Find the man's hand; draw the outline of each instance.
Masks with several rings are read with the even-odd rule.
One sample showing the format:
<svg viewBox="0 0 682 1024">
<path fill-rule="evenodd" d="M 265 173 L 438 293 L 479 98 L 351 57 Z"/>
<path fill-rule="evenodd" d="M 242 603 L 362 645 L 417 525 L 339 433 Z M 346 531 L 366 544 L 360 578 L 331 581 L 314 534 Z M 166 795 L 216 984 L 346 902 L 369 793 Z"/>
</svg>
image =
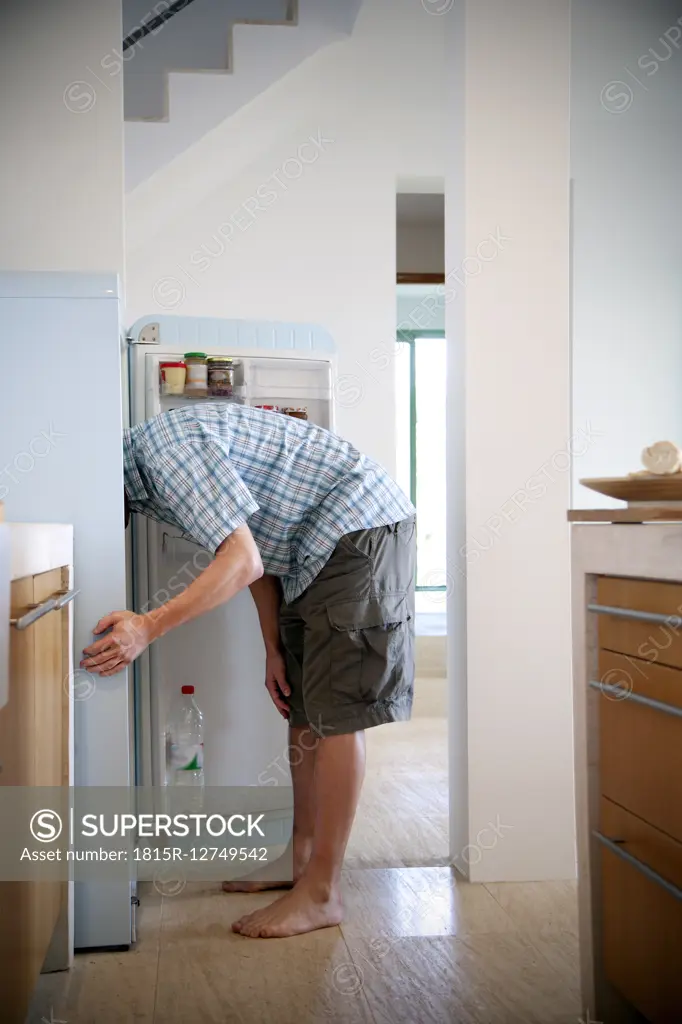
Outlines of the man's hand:
<svg viewBox="0 0 682 1024">
<path fill-rule="evenodd" d="M 99 621 L 93 632 L 99 634 L 112 627 L 111 632 L 100 640 L 96 641 L 83 651 L 84 657 L 79 666 L 100 676 L 111 676 L 121 671 L 145 650 L 154 637 L 151 619 L 147 616 L 128 611 L 118 611 L 106 616 Z"/>
<path fill-rule="evenodd" d="M 284 719 L 289 719 L 289 707 L 282 697 L 289 697 L 291 690 L 286 681 L 286 674 L 285 661 L 281 653 L 273 651 L 266 654 L 266 675 L 265 684 L 269 694 L 278 711 Z"/>
</svg>

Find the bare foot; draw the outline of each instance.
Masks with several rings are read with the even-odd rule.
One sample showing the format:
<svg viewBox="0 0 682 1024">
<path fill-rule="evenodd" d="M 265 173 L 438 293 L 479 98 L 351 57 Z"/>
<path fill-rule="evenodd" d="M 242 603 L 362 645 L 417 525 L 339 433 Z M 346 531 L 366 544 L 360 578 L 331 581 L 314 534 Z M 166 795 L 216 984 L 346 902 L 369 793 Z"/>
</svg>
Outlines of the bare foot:
<svg viewBox="0 0 682 1024">
<path fill-rule="evenodd" d="M 303 879 L 296 884 L 293 890 L 266 907 L 245 916 L 233 923 L 232 930 L 242 935 L 257 938 L 271 938 L 292 936 L 337 925 L 343 920 L 343 908 L 338 888 L 319 889 Z"/>
</svg>

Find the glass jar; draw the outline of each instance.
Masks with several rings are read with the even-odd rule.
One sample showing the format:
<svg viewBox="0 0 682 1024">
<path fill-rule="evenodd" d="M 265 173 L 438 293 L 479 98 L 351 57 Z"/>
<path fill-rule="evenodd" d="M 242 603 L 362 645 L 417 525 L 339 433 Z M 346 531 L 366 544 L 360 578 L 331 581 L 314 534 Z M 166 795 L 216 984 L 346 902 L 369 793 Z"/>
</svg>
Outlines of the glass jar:
<svg viewBox="0 0 682 1024">
<path fill-rule="evenodd" d="M 228 398 L 233 396 L 234 380 L 234 365 L 232 360 L 224 357 L 210 357 L 207 363 L 207 377 L 208 395 L 215 397 L 224 397 Z"/>
<path fill-rule="evenodd" d="M 206 397 L 208 393 L 207 358 L 206 353 L 195 352 L 185 353 L 184 359 L 186 366 L 186 377 L 184 389 L 185 394 L 192 397 Z"/>
<path fill-rule="evenodd" d="M 161 391 L 162 395 L 182 395 L 184 392 L 186 376 L 186 367 L 184 362 L 160 362 L 161 386 Z"/>
</svg>

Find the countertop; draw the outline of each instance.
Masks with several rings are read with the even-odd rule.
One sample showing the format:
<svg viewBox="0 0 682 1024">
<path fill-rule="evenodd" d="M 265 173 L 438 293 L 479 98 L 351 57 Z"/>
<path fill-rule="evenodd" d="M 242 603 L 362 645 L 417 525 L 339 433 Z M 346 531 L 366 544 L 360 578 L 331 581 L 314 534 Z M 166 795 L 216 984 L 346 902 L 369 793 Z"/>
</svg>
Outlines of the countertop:
<svg viewBox="0 0 682 1024">
<path fill-rule="evenodd" d="M 14 580 L 73 564 L 73 526 L 64 524 L 18 523 L 5 523 L 9 530 L 10 546 L 10 579 Z"/>
</svg>

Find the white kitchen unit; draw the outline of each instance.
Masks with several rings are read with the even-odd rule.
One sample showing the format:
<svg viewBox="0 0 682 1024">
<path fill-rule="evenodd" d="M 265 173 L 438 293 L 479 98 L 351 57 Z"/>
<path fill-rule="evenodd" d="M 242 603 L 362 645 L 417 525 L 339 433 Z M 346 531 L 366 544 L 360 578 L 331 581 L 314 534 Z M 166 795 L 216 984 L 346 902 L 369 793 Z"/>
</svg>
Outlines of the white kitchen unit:
<svg viewBox="0 0 682 1024">
<path fill-rule="evenodd" d="M 48 522 L 74 525 L 74 566 L 80 592 L 74 608 L 74 644 L 76 665 L 85 646 L 92 641 L 92 629 L 102 615 L 126 606 L 126 578 L 123 488 L 121 354 L 125 343 L 120 318 L 118 281 L 115 275 L 56 272 L 0 273 L 0 321 L 3 335 L 2 364 L 4 382 L 1 406 L 0 453 L 6 520 L 24 523 Z M 98 682 L 89 698 L 74 701 L 75 785 L 80 786 L 125 786 L 132 781 L 132 744 L 128 671 Z M 107 884 L 77 883 L 75 895 L 75 944 L 77 948 L 129 946 L 133 924 L 130 884 L 119 880 Z"/>
<path fill-rule="evenodd" d="M 138 785 L 162 784 L 166 775 L 164 733 L 171 703 L 183 684 L 195 685 L 197 701 L 205 716 L 205 777 L 208 786 L 252 786 L 277 778 L 281 785 L 289 784 L 286 725 L 273 707 L 264 687 L 264 651 L 255 605 L 247 591 L 215 611 L 181 627 L 155 643 L 136 664 L 136 698 L 138 741 Z M 132 408 L 130 421 L 135 424 L 167 409 L 202 401 L 213 402 L 226 400 L 161 396 L 159 364 L 198 350 L 210 356 L 223 355 L 238 360 L 234 400 L 245 404 L 306 408 L 310 420 L 328 429 L 333 428 L 333 402 L 334 344 L 322 329 L 309 326 L 166 316 L 138 321 L 129 333 Z M 208 564 L 209 554 L 181 536 L 177 529 L 135 515 L 134 538 L 134 589 L 137 609 L 157 606 L 184 586 Z"/>
</svg>

